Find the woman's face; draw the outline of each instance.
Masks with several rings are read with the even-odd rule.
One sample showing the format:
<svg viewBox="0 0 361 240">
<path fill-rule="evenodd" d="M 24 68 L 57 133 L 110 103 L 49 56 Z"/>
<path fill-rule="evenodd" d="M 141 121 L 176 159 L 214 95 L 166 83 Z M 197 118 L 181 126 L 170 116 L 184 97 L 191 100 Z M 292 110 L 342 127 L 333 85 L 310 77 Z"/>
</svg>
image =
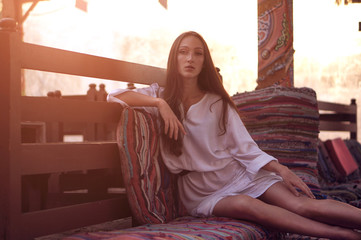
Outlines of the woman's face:
<svg viewBox="0 0 361 240">
<path fill-rule="evenodd" d="M 204 47 L 200 39 L 194 36 L 187 36 L 182 40 L 178 49 L 177 55 L 178 67 L 178 73 L 185 79 L 197 79 L 199 74 L 202 70 L 204 61 Z"/>
</svg>

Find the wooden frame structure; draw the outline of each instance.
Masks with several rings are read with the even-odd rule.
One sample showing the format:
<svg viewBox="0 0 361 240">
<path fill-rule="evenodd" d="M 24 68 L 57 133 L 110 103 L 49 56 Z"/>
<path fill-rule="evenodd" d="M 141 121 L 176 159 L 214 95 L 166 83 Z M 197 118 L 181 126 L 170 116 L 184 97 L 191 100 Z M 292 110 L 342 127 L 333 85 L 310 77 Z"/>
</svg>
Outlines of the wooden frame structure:
<svg viewBox="0 0 361 240">
<path fill-rule="evenodd" d="M 357 108 L 356 99 L 352 99 L 349 105 L 345 104 L 341 104 L 322 101 L 318 101 L 318 106 L 320 114 L 320 120 L 319 131 L 339 131 L 350 132 L 350 139 L 357 140 Z"/>
<path fill-rule="evenodd" d="M 120 108 L 118 104 L 42 97 L 31 97 L 21 96 L 21 69 L 28 69 L 105 79 L 146 84 L 154 82 L 164 83 L 165 75 L 164 69 L 62 50 L 22 42 L 20 33 L 15 31 L 16 22 L 11 19 L 2 19 L 0 25 L 0 120 L 0 239 L 12 240 L 31 239 L 36 237 L 129 216 L 130 212 L 124 195 L 119 195 L 110 198 L 65 206 L 26 212 L 23 211 L 24 191 L 22 191 L 24 177 L 53 173 L 77 171 L 89 171 L 119 168 L 119 158 L 117 145 L 115 141 L 96 141 L 77 143 L 49 142 L 37 143 L 21 143 L 21 122 L 33 122 L 57 123 L 62 122 L 84 122 L 96 124 L 115 124 L 119 121 Z"/>
</svg>

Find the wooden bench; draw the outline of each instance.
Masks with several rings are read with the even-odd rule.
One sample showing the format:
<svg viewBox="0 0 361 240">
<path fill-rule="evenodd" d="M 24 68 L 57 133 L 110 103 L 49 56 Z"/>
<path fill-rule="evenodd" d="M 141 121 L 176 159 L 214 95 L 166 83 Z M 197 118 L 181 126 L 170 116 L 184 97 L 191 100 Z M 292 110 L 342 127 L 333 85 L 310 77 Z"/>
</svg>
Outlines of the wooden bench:
<svg viewBox="0 0 361 240">
<path fill-rule="evenodd" d="M 163 86 L 165 75 L 164 69 L 95 56 L 30 44 L 21 41 L 20 33 L 16 32 L 16 23 L 10 19 L 2 19 L 0 23 L 0 113 L 0 157 L 0 238 L 17 240 L 28 239 L 49 234 L 130 216 L 125 194 L 117 194 L 93 192 L 64 201 L 64 193 L 52 196 L 41 190 L 49 189 L 48 182 L 54 174 L 59 174 L 71 172 L 90 172 L 119 170 L 119 155 L 116 141 L 89 141 L 76 143 L 65 143 L 59 140 L 40 141 L 33 143 L 23 143 L 21 137 L 21 130 L 25 122 L 29 125 L 36 123 L 43 123 L 47 126 L 52 124 L 65 123 L 102 124 L 115 127 L 118 121 L 120 112 L 120 105 L 101 102 L 61 98 L 35 97 L 22 96 L 21 81 L 23 69 L 28 69 L 118 81 L 146 84 L 157 82 Z M 31 188 L 37 189 L 32 192 Z M 119 188 L 121 183 L 117 183 Z"/>
</svg>

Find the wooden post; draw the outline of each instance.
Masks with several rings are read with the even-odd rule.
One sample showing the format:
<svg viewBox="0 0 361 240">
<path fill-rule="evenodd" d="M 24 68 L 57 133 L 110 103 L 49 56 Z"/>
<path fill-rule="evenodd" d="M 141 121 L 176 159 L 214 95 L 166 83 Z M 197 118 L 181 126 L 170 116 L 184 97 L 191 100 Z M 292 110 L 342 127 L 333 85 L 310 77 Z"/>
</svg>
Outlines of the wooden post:
<svg viewBox="0 0 361 240">
<path fill-rule="evenodd" d="M 108 140 L 107 137 L 107 125 L 104 123 L 96 123 L 96 139 L 97 141 L 101 141 Z M 99 89 L 97 92 L 96 100 L 99 102 L 105 102 L 107 97 L 107 93 L 105 89 L 105 83 L 104 85 L 103 83 L 99 85 Z"/>
<path fill-rule="evenodd" d="M 351 118 L 351 123 L 352 123 L 356 124 L 356 132 L 351 132 L 350 135 L 350 139 L 358 140 L 357 139 L 357 128 L 358 130 L 357 126 L 357 106 L 356 108 L 356 112 L 353 118 L 352 120 Z M 351 103 L 349 104 L 353 105 L 356 105 L 356 99 L 352 98 L 354 99 L 351 99 Z"/>
<path fill-rule="evenodd" d="M 0 120 L 0 189 L 0 239 L 21 239 L 21 234 L 17 228 L 20 224 L 21 210 L 21 181 L 20 162 L 21 140 L 20 122 L 21 118 L 20 106 L 21 94 L 21 63 L 20 59 L 21 47 L 21 35 L 16 31 L 17 23 L 12 19 L 6 18 L 0 20 L 0 77 L 0 111 L 1 115 Z"/>
<path fill-rule="evenodd" d="M 85 126 L 84 140 L 87 141 L 94 141 L 96 138 L 96 124 L 92 123 L 86 123 Z M 96 89 L 96 84 L 92 83 L 93 84 L 89 84 L 89 90 L 88 88 L 86 99 L 89 101 L 96 101 L 97 90 Z"/>
<path fill-rule="evenodd" d="M 2 14 L 3 17 L 6 18 L 16 19 L 17 10 L 16 8 L 15 1 L 11 0 L 2 0 L 3 5 Z"/>
</svg>

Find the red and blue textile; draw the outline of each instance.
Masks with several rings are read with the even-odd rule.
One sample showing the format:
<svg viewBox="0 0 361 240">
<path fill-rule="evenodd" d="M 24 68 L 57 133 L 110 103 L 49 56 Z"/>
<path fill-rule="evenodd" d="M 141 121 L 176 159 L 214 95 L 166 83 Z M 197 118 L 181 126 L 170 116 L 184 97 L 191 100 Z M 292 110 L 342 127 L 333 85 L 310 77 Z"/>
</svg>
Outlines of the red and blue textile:
<svg viewBox="0 0 361 240">
<path fill-rule="evenodd" d="M 277 158 L 279 162 L 287 166 L 306 182 L 314 193 L 318 194 L 320 190 L 320 185 L 318 179 L 317 163 L 318 159 L 318 132 L 319 116 L 315 91 L 309 88 L 293 88 L 278 86 L 273 86 L 249 92 L 240 93 L 233 96 L 234 101 L 243 116 L 242 120 L 250 134 L 262 150 Z"/>
</svg>

